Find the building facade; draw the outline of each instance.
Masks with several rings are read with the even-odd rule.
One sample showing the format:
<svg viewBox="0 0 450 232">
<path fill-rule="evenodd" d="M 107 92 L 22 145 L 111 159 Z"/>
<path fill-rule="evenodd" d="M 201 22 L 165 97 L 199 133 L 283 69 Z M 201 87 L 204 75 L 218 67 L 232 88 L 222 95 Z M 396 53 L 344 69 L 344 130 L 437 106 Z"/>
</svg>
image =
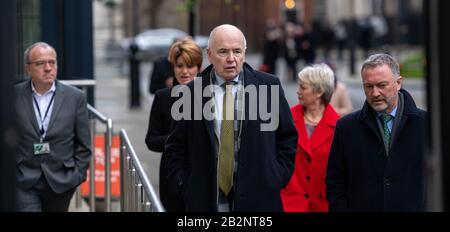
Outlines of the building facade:
<svg viewBox="0 0 450 232">
<path fill-rule="evenodd" d="M 20 81 L 25 80 L 23 54 L 24 50 L 30 45 L 36 42 L 41 41 L 47 42 L 54 47 L 58 55 L 58 79 L 62 80 L 85 79 L 94 79 L 93 45 L 92 8 L 92 1 L 84 1 L 68 0 L 64 1 L 56 0 L 17 0 L 17 29 L 18 33 L 17 40 L 17 52 L 18 52 L 16 81 Z M 88 95 L 88 101 L 93 105 L 93 90 L 89 90 Z"/>
<path fill-rule="evenodd" d="M 206 35 L 216 26 L 224 23 L 228 23 L 236 25 L 243 30 L 247 37 L 249 50 L 256 52 L 261 52 L 266 21 L 272 19 L 279 24 L 289 21 L 300 23 L 312 24 L 319 33 L 323 24 L 333 25 L 340 21 L 361 20 L 372 15 L 379 15 L 385 19 L 389 29 L 386 42 L 395 43 L 421 43 L 423 39 L 414 35 L 423 30 L 419 22 L 422 16 L 422 8 L 423 0 L 367 0 L 363 1 L 357 0 L 193 0 L 116 0 L 122 3 L 122 11 L 124 15 L 124 31 L 126 37 L 131 36 L 147 29 L 166 27 L 176 28 L 189 32 L 189 13 L 185 7 L 187 2 L 194 2 L 195 34 Z M 133 34 L 133 28 L 137 28 L 137 32 Z M 132 5 L 138 5 L 134 11 Z M 414 36 L 408 39 L 410 35 Z"/>
</svg>

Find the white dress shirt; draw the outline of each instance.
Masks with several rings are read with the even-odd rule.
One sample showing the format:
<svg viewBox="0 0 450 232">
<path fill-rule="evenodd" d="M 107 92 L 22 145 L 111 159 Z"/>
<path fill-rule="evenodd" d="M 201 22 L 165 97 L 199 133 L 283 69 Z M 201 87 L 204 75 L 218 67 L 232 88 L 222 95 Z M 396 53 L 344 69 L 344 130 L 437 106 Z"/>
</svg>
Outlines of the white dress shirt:
<svg viewBox="0 0 450 232">
<path fill-rule="evenodd" d="M 32 82 L 31 81 L 32 95 L 33 99 L 32 100 L 36 118 L 38 123 L 39 129 L 39 131 L 42 127 L 43 124 L 44 131 L 45 133 L 41 137 L 45 138 L 47 132 L 48 126 L 52 113 L 53 106 L 53 102 L 50 106 L 49 105 L 51 102 L 52 97 L 55 92 L 56 88 L 55 82 L 53 82 L 52 86 L 46 93 L 42 94 L 42 95 L 37 92 Z M 49 106 L 48 112 L 46 118 L 45 115 L 45 114 Z M 39 107 L 39 109 L 36 105 L 36 101 Z M 40 111 L 40 116 L 38 111 L 38 110 Z M 53 101 L 54 103 L 54 98 Z"/>
<path fill-rule="evenodd" d="M 221 124 L 223 116 L 222 111 L 223 113 L 223 100 L 225 93 L 225 89 L 223 85 L 226 81 L 216 73 L 215 74 L 216 78 L 216 82 L 214 86 L 215 111 L 216 129 L 216 130 L 220 139 L 221 128 Z M 239 75 L 232 80 L 234 83 L 232 90 L 234 98 L 235 100 L 236 98 L 238 88 Z"/>
</svg>

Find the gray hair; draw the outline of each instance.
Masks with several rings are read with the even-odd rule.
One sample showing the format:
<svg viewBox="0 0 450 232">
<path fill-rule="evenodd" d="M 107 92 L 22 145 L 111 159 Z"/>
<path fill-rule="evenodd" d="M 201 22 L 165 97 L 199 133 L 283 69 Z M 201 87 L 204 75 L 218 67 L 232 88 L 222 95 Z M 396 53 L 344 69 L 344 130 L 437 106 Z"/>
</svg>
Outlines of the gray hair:
<svg viewBox="0 0 450 232">
<path fill-rule="evenodd" d="M 306 67 L 301 71 L 299 72 L 298 76 L 300 83 L 306 83 L 310 84 L 314 92 L 318 93 L 323 91 L 322 97 L 323 103 L 327 105 L 330 101 L 334 90 L 334 79 L 335 79 L 333 71 L 325 64 L 314 64 L 316 65 Z"/>
<path fill-rule="evenodd" d="M 42 42 L 37 42 L 31 45 L 25 50 L 24 55 L 24 64 L 27 64 L 32 61 L 30 61 L 30 54 L 33 48 L 38 47 L 43 47 L 52 49 L 55 53 L 56 55 L 56 50 L 50 45 L 48 43 Z"/>
<path fill-rule="evenodd" d="M 371 69 L 379 66 L 386 65 L 387 64 L 395 78 L 396 77 L 400 76 L 400 71 L 399 64 L 396 60 L 395 58 L 388 54 L 380 53 L 382 54 L 376 54 L 372 55 L 364 61 L 363 65 L 361 69 L 361 76 L 366 69 Z"/>
<path fill-rule="evenodd" d="M 219 29 L 236 30 L 238 30 L 242 35 L 244 44 L 244 48 L 246 51 L 247 47 L 247 42 L 245 37 L 243 33 L 240 29 L 233 25 L 227 24 L 223 24 L 214 28 L 211 32 L 208 39 L 208 47 L 206 48 L 210 49 L 211 47 L 212 42 L 215 36 L 215 35 Z"/>
</svg>

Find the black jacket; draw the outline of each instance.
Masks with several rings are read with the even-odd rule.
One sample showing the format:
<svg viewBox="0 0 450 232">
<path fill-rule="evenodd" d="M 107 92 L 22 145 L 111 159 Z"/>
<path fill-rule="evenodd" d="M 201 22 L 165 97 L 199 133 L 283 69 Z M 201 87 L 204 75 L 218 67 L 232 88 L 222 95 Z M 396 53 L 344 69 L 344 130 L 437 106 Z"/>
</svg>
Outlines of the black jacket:
<svg viewBox="0 0 450 232">
<path fill-rule="evenodd" d="M 242 124 L 241 149 L 238 155 L 237 173 L 234 179 L 234 211 L 282 211 L 282 205 L 279 191 L 286 186 L 293 172 L 297 140 L 297 134 L 287 102 L 278 79 L 272 75 L 255 71 L 250 66 L 244 65 L 245 86 L 252 85 L 256 86 L 267 85 L 270 93 L 270 86 L 280 85 L 278 98 L 279 112 L 279 127 L 274 131 L 260 131 L 260 126 L 264 121 L 258 116 L 257 120 L 248 120 L 248 97 L 246 101 L 246 117 Z M 169 178 L 173 187 L 182 194 L 188 211 L 217 211 L 218 186 L 217 181 L 217 156 L 218 150 L 214 128 L 214 120 L 186 120 L 174 121 L 173 129 L 167 140 L 165 153 L 168 159 Z M 213 67 L 209 66 L 202 74 L 202 89 L 210 83 L 209 75 Z M 210 97 L 202 97 L 202 106 L 212 98 Z M 199 79 L 188 84 L 192 94 L 194 85 Z M 258 104 L 256 101 L 250 104 Z M 270 106 L 270 97 L 268 103 Z"/>
<path fill-rule="evenodd" d="M 167 57 L 162 57 L 155 61 L 154 62 L 153 67 L 150 78 L 149 85 L 149 91 L 151 94 L 155 94 L 157 90 L 163 89 L 167 87 L 165 82 L 169 77 L 173 77 L 175 82 L 175 76 L 173 72 L 173 69 Z"/>
<path fill-rule="evenodd" d="M 157 152 L 163 152 L 166 140 L 173 120 L 171 114 L 171 108 L 175 98 L 171 97 L 171 92 L 172 88 L 166 88 L 156 91 L 153 101 L 149 118 L 149 123 L 147 133 L 145 138 L 145 142 L 149 150 Z M 171 189 L 167 175 L 168 175 L 167 168 L 167 160 L 165 154 L 162 153 L 160 162 L 159 175 L 159 187 L 160 199 L 167 212 L 181 212 L 185 210 L 184 204 L 180 195 Z"/>
<path fill-rule="evenodd" d="M 389 155 L 386 155 L 381 134 L 376 121 L 376 113 L 366 101 L 361 110 L 348 115 L 338 121 L 329 157 L 326 181 L 326 192 L 330 211 L 424 211 L 424 183 L 423 162 L 424 156 L 425 112 L 417 108 L 411 96 L 404 90 L 400 90 L 404 98 L 404 106 L 400 121 L 392 139 Z"/>
</svg>

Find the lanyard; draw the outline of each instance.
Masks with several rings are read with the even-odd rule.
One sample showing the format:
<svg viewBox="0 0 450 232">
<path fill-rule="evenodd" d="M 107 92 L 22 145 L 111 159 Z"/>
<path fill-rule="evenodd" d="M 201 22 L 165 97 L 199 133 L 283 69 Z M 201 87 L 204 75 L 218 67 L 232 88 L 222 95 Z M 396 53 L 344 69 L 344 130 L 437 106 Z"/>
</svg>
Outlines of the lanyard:
<svg viewBox="0 0 450 232">
<path fill-rule="evenodd" d="M 40 108 L 36 99 L 34 95 L 33 94 L 33 99 L 35 104 L 38 111 L 39 117 L 41 121 L 41 129 L 40 127 L 41 140 L 42 142 L 45 132 L 44 125 L 44 121 L 46 120 L 49 110 L 54 100 L 55 95 L 55 91 L 52 96 L 48 106 L 45 112 L 43 119 L 41 113 Z"/>
</svg>

